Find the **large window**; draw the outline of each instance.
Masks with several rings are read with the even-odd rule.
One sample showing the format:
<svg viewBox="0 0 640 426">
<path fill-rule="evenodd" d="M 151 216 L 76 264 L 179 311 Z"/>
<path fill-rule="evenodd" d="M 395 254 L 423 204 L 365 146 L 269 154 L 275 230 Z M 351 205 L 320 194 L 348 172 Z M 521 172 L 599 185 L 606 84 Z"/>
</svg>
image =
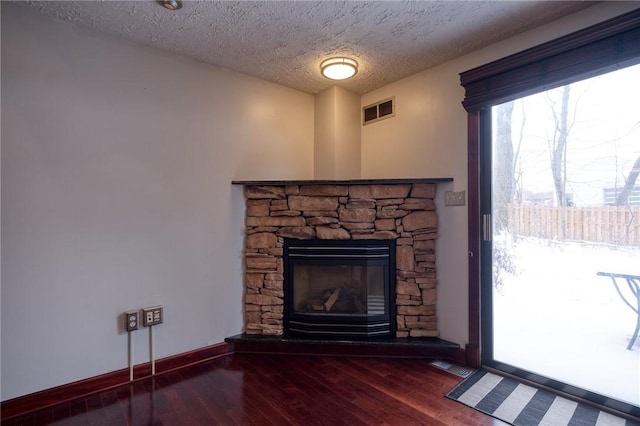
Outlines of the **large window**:
<svg viewBox="0 0 640 426">
<path fill-rule="evenodd" d="M 627 102 L 629 98 L 640 98 L 640 64 L 492 107 L 492 225 L 492 340 L 487 363 L 512 369 L 516 367 L 640 407 L 640 342 L 635 335 L 638 303 L 634 290 L 640 281 L 640 197 L 635 196 L 640 190 L 640 112 Z"/>
<path fill-rule="evenodd" d="M 638 190 L 634 173 L 640 165 L 640 111 L 636 105 L 640 96 L 636 81 L 640 81 L 640 58 L 640 10 L 463 74 L 461 79 L 466 91 L 464 104 L 469 112 L 470 208 L 470 351 L 479 346 L 482 363 L 640 417 L 640 343 L 636 344 L 633 333 L 637 318 L 634 308 L 633 282 L 626 278 L 640 275 L 640 211 L 635 200 Z"/>
</svg>

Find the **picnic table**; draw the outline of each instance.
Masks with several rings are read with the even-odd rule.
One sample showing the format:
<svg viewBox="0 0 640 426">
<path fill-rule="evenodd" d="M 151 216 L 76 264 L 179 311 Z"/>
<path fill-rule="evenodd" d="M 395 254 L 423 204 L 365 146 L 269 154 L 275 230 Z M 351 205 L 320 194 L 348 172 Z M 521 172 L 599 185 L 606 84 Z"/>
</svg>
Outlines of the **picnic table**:
<svg viewBox="0 0 640 426">
<path fill-rule="evenodd" d="M 597 275 L 609 277 L 612 281 L 617 292 L 625 304 L 631 308 L 636 313 L 637 317 L 636 327 L 628 346 L 627 349 L 631 350 L 637 338 L 640 331 L 640 276 L 634 275 L 616 273 L 606 272 L 598 272 Z M 623 285 L 622 281 L 626 281 L 627 284 L 631 293 L 635 298 L 635 300 L 628 300 L 627 295 L 621 290 L 620 286 Z"/>
</svg>

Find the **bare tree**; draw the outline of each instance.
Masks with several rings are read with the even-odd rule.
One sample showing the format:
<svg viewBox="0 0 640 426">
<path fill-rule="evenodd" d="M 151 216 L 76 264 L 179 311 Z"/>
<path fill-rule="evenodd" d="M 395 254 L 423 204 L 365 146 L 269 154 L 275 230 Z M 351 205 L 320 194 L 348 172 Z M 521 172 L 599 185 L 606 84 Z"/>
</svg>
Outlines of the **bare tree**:
<svg viewBox="0 0 640 426">
<path fill-rule="evenodd" d="M 508 212 L 507 208 L 513 199 L 515 178 L 514 177 L 514 152 L 512 138 L 512 114 L 514 107 L 514 101 L 499 105 L 496 109 L 497 121 L 497 132 L 495 142 L 495 159 L 496 163 L 494 169 L 496 173 L 494 180 L 495 195 L 494 218 L 496 229 L 498 231 L 506 229 L 508 225 Z"/>
<path fill-rule="evenodd" d="M 621 206 L 627 205 L 629 197 L 635 185 L 636 180 L 640 174 L 640 155 L 636 160 L 625 181 L 625 184 L 622 190 L 618 195 L 616 201 L 616 205 Z"/>
<path fill-rule="evenodd" d="M 570 85 L 562 87 L 561 104 L 559 113 L 555 108 L 552 109 L 555 122 L 554 136 L 551 141 L 551 169 L 557 205 L 563 207 L 567 205 L 566 182 L 566 159 L 567 145 L 570 127 L 568 122 L 570 90 Z"/>
<path fill-rule="evenodd" d="M 555 195 L 556 204 L 560 209 L 560 239 L 566 238 L 566 208 L 568 204 L 568 199 L 566 191 L 567 179 L 567 147 L 571 125 L 569 122 L 569 104 L 571 88 L 570 85 L 566 85 L 561 88 L 560 110 L 558 111 L 554 102 L 551 109 L 555 124 L 553 137 L 549 140 L 550 146 L 550 163 Z"/>
<path fill-rule="evenodd" d="M 514 178 L 514 189 L 513 200 L 519 203 L 522 203 L 523 197 L 523 176 L 522 163 L 520 160 L 520 154 L 523 144 L 526 121 L 525 106 L 524 99 L 520 99 L 521 119 L 518 139 L 514 148 L 513 168 Z"/>
</svg>

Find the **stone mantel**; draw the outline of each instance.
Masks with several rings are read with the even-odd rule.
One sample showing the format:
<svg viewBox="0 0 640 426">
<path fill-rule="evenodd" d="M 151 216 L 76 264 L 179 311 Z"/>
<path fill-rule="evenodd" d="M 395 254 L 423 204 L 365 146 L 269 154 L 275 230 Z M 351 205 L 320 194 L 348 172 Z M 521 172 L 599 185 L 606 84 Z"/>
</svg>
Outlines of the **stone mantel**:
<svg viewBox="0 0 640 426">
<path fill-rule="evenodd" d="M 438 178 L 408 178 L 386 179 L 362 179 L 340 180 L 236 180 L 232 181 L 232 185 L 257 186 L 276 186 L 303 185 L 307 186 L 312 185 L 386 185 L 409 184 L 435 184 L 440 183 L 453 182 L 453 178 L 449 177 L 442 177 Z"/>
</svg>

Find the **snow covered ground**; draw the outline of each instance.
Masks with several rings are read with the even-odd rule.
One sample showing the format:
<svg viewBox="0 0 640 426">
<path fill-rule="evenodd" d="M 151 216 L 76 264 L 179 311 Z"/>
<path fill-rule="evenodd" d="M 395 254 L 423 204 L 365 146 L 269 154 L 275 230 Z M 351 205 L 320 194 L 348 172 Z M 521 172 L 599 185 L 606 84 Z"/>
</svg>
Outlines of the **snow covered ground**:
<svg viewBox="0 0 640 426">
<path fill-rule="evenodd" d="M 640 407 L 640 343 L 636 342 L 631 351 L 626 349 L 635 328 L 637 316 L 620 298 L 610 278 L 595 275 L 599 271 L 640 275 L 640 247 L 620 247 L 530 239 L 519 239 L 510 243 L 509 250 L 516 269 L 515 274 L 503 273 L 504 283 L 500 291 L 494 290 L 494 359 L 555 379 L 636 405 Z M 635 298 L 623 280 L 628 299 L 634 305 Z"/>
</svg>

